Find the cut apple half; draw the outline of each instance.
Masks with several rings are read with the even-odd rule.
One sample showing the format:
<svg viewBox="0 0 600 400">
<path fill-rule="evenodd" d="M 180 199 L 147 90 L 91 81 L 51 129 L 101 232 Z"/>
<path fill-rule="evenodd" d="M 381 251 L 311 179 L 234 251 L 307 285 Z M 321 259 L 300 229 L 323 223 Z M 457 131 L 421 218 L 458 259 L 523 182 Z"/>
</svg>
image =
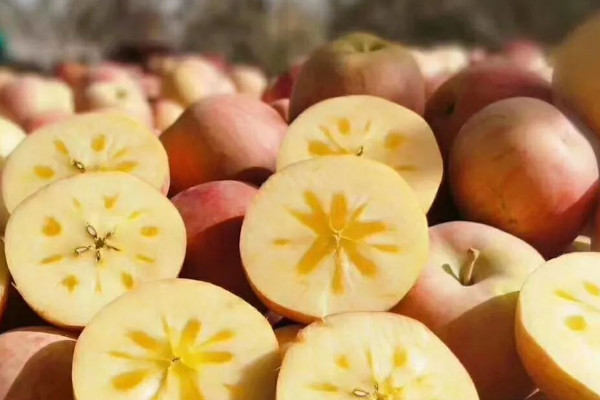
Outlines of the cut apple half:
<svg viewBox="0 0 600 400">
<path fill-rule="evenodd" d="M 415 282 L 426 261 L 428 249 L 428 235 L 426 218 L 412 190 L 402 177 L 389 167 L 376 161 L 349 156 L 325 156 L 291 165 L 272 176 L 261 188 L 247 212 L 242 228 L 240 243 L 242 261 L 250 282 L 256 292 L 269 308 L 294 321 L 308 323 L 334 313 L 353 311 L 387 311 L 402 299 Z"/>
<path fill-rule="evenodd" d="M 277 375 L 281 360 L 276 339 L 272 329 L 264 317 L 255 309 L 240 298 L 221 288 L 205 282 L 182 279 L 169 279 L 146 284 L 116 300 L 99 313 L 82 333 L 76 346 L 73 367 L 73 381 L 75 397 L 81 400 L 259 400 L 274 399 Z"/>
<path fill-rule="evenodd" d="M 305 328 L 287 351 L 281 368 L 277 386 L 277 400 L 328 400 L 332 399 L 381 400 L 478 400 L 476 389 L 469 375 L 458 359 L 431 331 L 418 321 L 405 317 L 385 312 L 362 312 L 341 314 L 328 317 Z"/>
<path fill-rule="evenodd" d="M 29 305 L 45 319 L 56 325 L 68 327 L 81 327 L 86 325 L 95 313 L 111 301 L 145 281 L 176 277 L 180 271 L 185 254 L 186 236 L 184 224 L 177 210 L 168 199 L 148 184 L 133 176 L 122 172 L 91 172 L 60 180 L 47 186 L 28 198 L 15 209 L 8 222 L 5 238 L 7 264 L 18 290 Z"/>
<path fill-rule="evenodd" d="M 8 296 L 8 291 L 10 283 L 10 277 L 8 268 L 6 264 L 6 260 L 5 256 L 4 245 L 2 241 L 0 241 L 0 322 L 5 309 Z"/>
<path fill-rule="evenodd" d="M 402 175 L 415 192 L 423 210 L 427 212 L 431 206 L 441 183 L 443 171 L 442 157 L 434 135 L 426 121 L 416 113 L 409 109 L 379 97 L 364 95 L 352 95 L 325 100 L 311 107 L 298 116 L 290 126 L 284 139 L 277 161 L 277 170 L 299 161 L 327 155 L 353 155 L 360 157 L 373 159 L 388 165 Z"/>
<path fill-rule="evenodd" d="M 516 324 L 516 341 L 519 354 L 527 371 L 541 391 L 553 399 L 570 400 L 600 400 L 600 380 L 597 375 L 600 365 L 600 253 L 582 252 L 564 255 L 549 261 L 534 272 L 526 281 L 521 291 L 518 302 Z"/>
<path fill-rule="evenodd" d="M 87 172 L 110 171 L 119 171 L 132 174 L 147 182 L 158 190 L 168 191 L 169 169 L 166 151 L 158 139 L 149 128 L 118 112 L 107 111 L 78 115 L 41 128 L 21 142 L 6 161 L 2 176 L 2 197 L 6 208 L 10 214 L 20 202 L 41 188 L 57 180 Z"/>
</svg>

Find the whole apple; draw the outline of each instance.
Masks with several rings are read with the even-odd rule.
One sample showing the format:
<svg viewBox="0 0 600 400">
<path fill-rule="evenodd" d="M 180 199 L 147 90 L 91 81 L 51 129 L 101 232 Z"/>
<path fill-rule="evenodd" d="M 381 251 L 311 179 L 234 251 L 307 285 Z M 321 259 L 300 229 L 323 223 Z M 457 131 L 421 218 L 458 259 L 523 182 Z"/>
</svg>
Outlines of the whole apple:
<svg viewBox="0 0 600 400">
<path fill-rule="evenodd" d="M 529 274 L 536 268 L 544 263 L 543 257 L 529 244 L 501 230 L 482 224 L 463 221 L 455 221 L 430 227 L 430 247 L 428 263 L 414 287 L 392 311 L 420 320 L 442 339 L 460 360 L 473 378 L 481 400 L 513 400 L 524 399 L 534 388 L 517 355 L 514 336 L 514 323 L 517 297 L 521 286 Z"/>
<path fill-rule="evenodd" d="M 316 50 L 303 65 L 293 90 L 290 106 L 290 122 L 307 108 L 318 102 L 329 98 L 347 95 L 360 94 L 378 96 L 400 104 L 422 115 L 425 101 L 425 83 L 420 68 L 409 50 L 400 45 L 366 33 L 354 33 L 342 37 L 327 44 Z"/>
<path fill-rule="evenodd" d="M 585 224 L 593 217 L 598 191 L 598 163 L 592 146 L 582 133 L 558 109 L 541 100 L 529 98 L 514 98 L 499 101 L 485 108 L 471 118 L 457 136 L 450 154 L 449 165 L 449 181 L 455 201 L 462 215 L 470 220 L 492 225 L 521 238 L 531 244 L 547 258 L 555 257 L 575 239 Z"/>
</svg>

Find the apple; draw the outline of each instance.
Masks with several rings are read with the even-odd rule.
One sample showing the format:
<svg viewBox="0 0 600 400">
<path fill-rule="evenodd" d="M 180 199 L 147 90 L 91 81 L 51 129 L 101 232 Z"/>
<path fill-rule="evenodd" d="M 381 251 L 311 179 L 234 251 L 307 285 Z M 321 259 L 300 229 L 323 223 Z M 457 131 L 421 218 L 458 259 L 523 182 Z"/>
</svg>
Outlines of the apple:
<svg viewBox="0 0 600 400">
<path fill-rule="evenodd" d="M 2 321 L 6 306 L 9 293 L 10 283 L 10 275 L 6 263 L 3 246 L 0 246 L 0 321 Z"/>
<path fill-rule="evenodd" d="M 326 99 L 340 96 L 361 94 L 382 97 L 406 107 L 419 114 L 423 113 L 425 92 L 424 79 L 417 63 L 408 49 L 400 45 L 366 33 L 352 33 L 326 44 L 315 51 L 303 65 L 293 90 L 290 106 L 290 121 L 294 120 L 301 113 L 314 104 Z"/>
<path fill-rule="evenodd" d="M 152 185 L 157 190 L 168 191 L 169 183 L 169 172 L 167 155 L 160 142 L 149 128 L 120 113 L 108 111 L 100 111 L 89 113 L 79 114 L 43 127 L 31 135 L 27 136 L 11 154 L 2 171 L 2 196 L 4 205 L 9 213 L 23 200 L 41 188 L 59 179 L 93 171 L 119 171 L 132 174 Z"/>
<path fill-rule="evenodd" d="M 272 103 L 278 100 L 287 99 L 291 98 L 294 86 L 302 67 L 302 63 L 298 63 L 293 65 L 286 71 L 275 77 L 266 89 L 262 96 L 263 102 Z"/>
<path fill-rule="evenodd" d="M 172 193 L 175 194 L 192 186 L 218 180 L 239 180 L 257 184 L 262 183 L 275 169 L 276 157 L 280 147 L 283 134 L 287 129 L 287 125 L 278 113 L 265 103 L 246 95 L 232 95 L 214 96 L 199 102 L 187 109 L 182 116 L 161 135 L 160 139 L 168 154 L 170 164 Z"/>
<path fill-rule="evenodd" d="M 187 236 L 187 248 L 185 262 L 179 277 L 205 281 L 215 284 L 239 296 L 259 309 L 263 307 L 254 294 L 246 278 L 241 262 L 239 250 L 239 240 L 242 223 L 247 209 L 257 193 L 257 188 L 244 183 L 235 181 L 216 181 L 195 186 L 177 194 L 171 200 L 180 213 L 186 226 Z"/>
<path fill-rule="evenodd" d="M 118 171 L 106 172 L 89 172 L 56 181 L 31 195 L 14 209 L 7 224 L 5 236 L 6 260 L 16 287 L 26 301 L 42 318 L 56 326 L 78 329 L 85 326 L 100 309 L 122 294 L 147 281 L 178 277 L 185 256 L 186 238 L 185 226 L 177 210 L 166 197 L 149 184 L 130 174 Z"/>
<path fill-rule="evenodd" d="M 16 78 L 16 74 L 11 70 L 7 68 L 1 67 L 0 68 L 0 89 L 6 84 L 10 82 Z"/>
<path fill-rule="evenodd" d="M 534 386 L 521 365 L 514 342 L 514 320 L 518 292 L 529 274 L 544 263 L 543 257 L 531 246 L 520 239 L 493 227 L 473 222 L 455 221 L 434 226 L 429 229 L 430 245 L 427 265 L 412 289 L 392 311 L 419 320 L 429 327 L 455 354 L 470 374 L 476 386 L 481 400 L 523 399 L 534 390 Z"/>
<path fill-rule="evenodd" d="M 479 400 L 476 389 L 466 370 L 448 348 L 426 326 L 415 320 L 391 313 L 381 312 L 357 312 L 334 315 L 312 324 L 302 330 L 296 342 L 289 347 L 282 364 L 277 384 L 277 400 L 372 399 L 382 400 L 395 399 L 428 400 Z"/>
<path fill-rule="evenodd" d="M 69 85 L 73 89 L 78 88 L 81 84 L 89 70 L 89 66 L 85 64 L 77 62 L 71 61 L 66 61 L 58 64 L 54 70 L 55 76 Z"/>
<path fill-rule="evenodd" d="M 584 225 L 591 219 L 595 208 L 598 191 L 598 165 L 592 146 L 585 137 L 558 109 L 543 101 L 531 98 L 513 98 L 499 101 L 483 109 L 471 118 L 456 137 L 449 159 L 449 181 L 456 204 L 466 219 L 491 225 L 517 236 L 531 244 L 547 258 L 556 256 L 575 239 Z"/>
<path fill-rule="evenodd" d="M 282 99 L 281 99 L 273 101 L 270 105 L 272 107 L 277 111 L 284 120 L 284 121 L 288 121 L 289 119 L 289 112 L 290 100 L 286 98 Z"/>
<path fill-rule="evenodd" d="M 24 122 L 23 128 L 28 135 L 43 127 L 47 125 L 52 124 L 56 122 L 63 121 L 73 116 L 73 114 L 67 113 L 60 111 L 48 113 L 33 117 Z"/>
<path fill-rule="evenodd" d="M 7 158 L 18 145 L 25 139 L 26 135 L 20 127 L 8 120 L 0 117 L 0 172 L 3 168 Z M 3 232 L 9 216 L 7 209 L 1 206 L 1 200 L 0 203 L 0 232 Z"/>
<path fill-rule="evenodd" d="M 503 99 L 517 97 L 532 97 L 552 103 L 552 93 L 550 84 L 532 72 L 506 62 L 484 62 L 466 68 L 449 79 L 428 99 L 425 109 L 425 118 L 430 125 L 438 141 L 443 158 L 447 162 L 449 153 L 456 136 L 470 117 L 490 104 Z"/>
<path fill-rule="evenodd" d="M 146 284 L 121 297 L 100 311 L 79 337 L 75 350 L 73 365 L 73 385 L 76 399 L 97 400 L 135 398 L 176 399 L 238 399 L 257 400 L 274 399 L 278 368 L 281 361 L 275 334 L 265 318 L 255 309 L 241 299 L 221 288 L 205 282 L 182 279 L 169 279 Z"/>
<path fill-rule="evenodd" d="M 33 75 L 23 75 L 5 84 L 0 90 L 0 114 L 22 127 L 26 122 L 32 118 L 55 112 L 62 112 L 72 114 L 74 111 L 74 100 L 72 90 L 64 83 L 56 79 L 44 78 Z"/>
<path fill-rule="evenodd" d="M 600 382 L 596 377 L 598 362 L 595 357 L 590 357 L 597 349 L 598 314 L 600 309 L 600 274 L 598 267 L 600 260 L 600 252 L 566 254 L 551 260 L 539 268 L 526 280 L 518 299 L 515 334 L 517 349 L 527 371 L 539 389 L 551 399 L 562 400 L 595 400 L 600 398 Z"/>
<path fill-rule="evenodd" d="M 242 227 L 240 245 L 243 266 L 253 288 L 261 300 L 272 310 L 296 322 L 309 323 L 331 314 L 354 311 L 387 311 L 401 300 L 415 282 L 426 261 L 428 244 L 426 219 L 419 201 L 410 186 L 395 170 L 380 162 L 353 156 L 323 156 L 291 165 L 274 174 L 262 187 L 247 211 Z"/>
<path fill-rule="evenodd" d="M 249 65 L 239 64 L 232 67 L 228 74 L 234 85 L 238 93 L 244 93 L 260 99 L 268 85 L 268 81 L 266 75 L 260 68 Z"/>
<path fill-rule="evenodd" d="M 165 130 L 175 123 L 176 120 L 182 115 L 185 110 L 181 105 L 171 100 L 159 99 L 153 103 L 153 112 L 154 128 L 158 135 L 162 134 Z"/>
<path fill-rule="evenodd" d="M 6 301 L 4 313 L 0 319 L 0 333 L 20 328 L 24 328 L 32 326 L 46 326 L 49 324 L 45 321 L 34 311 L 29 306 L 13 285 L 11 285 L 9 281 L 5 294 L 5 301 Z"/>
<path fill-rule="evenodd" d="M 67 334 L 54 329 L 29 327 L 0 334 L 0 398 L 4 400 L 74 400 L 71 380 L 71 371 L 75 342 L 74 338 Z"/>
<path fill-rule="evenodd" d="M 315 104 L 306 110 L 291 123 L 283 141 L 277 160 L 277 169 L 279 170 L 297 162 L 328 155 L 350 155 L 377 160 L 390 166 L 404 178 L 414 191 L 424 212 L 428 211 L 435 197 L 442 179 L 443 168 L 441 155 L 434 135 L 429 126 L 421 116 L 407 108 L 382 98 L 366 95 L 351 95 L 328 99 Z"/>
<path fill-rule="evenodd" d="M 287 326 L 280 327 L 274 330 L 279 346 L 279 350 L 281 354 L 282 359 L 284 358 L 286 353 L 289 348 L 296 340 L 298 335 L 306 326 L 298 324 L 285 325 Z"/>
<path fill-rule="evenodd" d="M 595 134 L 600 136 L 600 112 L 596 105 L 596 96 L 600 88 L 600 80 L 597 73 L 600 63 L 600 55 L 595 51 L 597 39 L 600 32 L 600 13 L 596 13 L 570 33 L 557 50 L 554 61 L 554 74 L 552 78 L 552 86 L 557 103 L 574 113 L 580 118 L 592 129 Z"/>
<path fill-rule="evenodd" d="M 162 97 L 176 102 L 187 108 L 198 101 L 215 95 L 232 94 L 236 92 L 234 84 L 226 75 L 211 64 L 211 63 L 200 57 L 188 57 L 175 61 L 174 65 L 163 73 L 162 80 Z"/>
<path fill-rule="evenodd" d="M 533 395 L 527 398 L 526 400 L 550 400 L 545 394 L 539 391 L 536 391 Z"/>
</svg>

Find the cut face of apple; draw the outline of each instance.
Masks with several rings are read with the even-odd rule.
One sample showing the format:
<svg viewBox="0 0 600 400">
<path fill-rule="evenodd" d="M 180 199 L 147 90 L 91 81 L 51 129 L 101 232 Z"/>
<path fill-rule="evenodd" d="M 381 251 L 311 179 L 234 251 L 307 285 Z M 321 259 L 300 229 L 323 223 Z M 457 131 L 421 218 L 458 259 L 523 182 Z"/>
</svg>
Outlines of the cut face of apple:
<svg viewBox="0 0 600 400">
<path fill-rule="evenodd" d="M 296 162 L 326 155 L 352 155 L 376 160 L 388 165 L 402 175 L 415 192 L 423 210 L 429 210 L 442 180 L 443 168 L 441 155 L 434 134 L 423 118 L 409 109 L 384 99 L 372 96 L 356 95 L 333 98 L 323 101 L 309 108 L 294 120 L 285 137 L 277 161 L 278 170 Z"/>
<path fill-rule="evenodd" d="M 120 171 L 132 174 L 147 182 L 158 190 L 165 189 L 169 180 L 169 170 L 166 152 L 160 142 L 149 128 L 117 112 L 98 112 L 75 116 L 42 128 L 26 138 L 12 153 L 4 167 L 2 178 L 2 196 L 8 211 L 12 212 L 19 203 L 39 189 L 59 179 L 93 171 Z"/>
<path fill-rule="evenodd" d="M 600 253 L 569 253 L 549 261 L 534 272 L 525 283 L 519 296 L 516 323 L 516 339 L 518 352 L 529 374 L 542 392 L 552 399 L 569 400 L 600 400 L 600 382 L 598 378 L 600 339 Z"/>
<path fill-rule="evenodd" d="M 269 324 L 259 312 L 241 299 L 223 289 L 205 282 L 181 279 L 174 279 L 149 283 L 121 297 L 99 313 L 81 335 L 76 346 L 73 367 L 73 379 L 75 398 L 83 400 L 99 400 L 166 399 L 189 400 L 213 399 L 228 400 L 262 400 L 273 399 L 280 360 L 276 338 Z"/>
<path fill-rule="evenodd" d="M 334 313 L 353 311 L 387 311 L 399 301 L 413 285 L 427 258 L 428 236 L 425 216 L 410 186 L 393 169 L 379 162 L 352 156 L 327 156 L 297 163 L 279 171 L 263 185 L 248 210 L 243 224 L 240 243 L 242 261 L 251 285 L 267 306 L 276 312 L 295 321 L 307 323 Z"/>
<path fill-rule="evenodd" d="M 277 400 L 324 400 L 333 399 L 396 400 L 402 399 L 419 400 L 478 400 L 476 389 L 467 372 L 450 350 L 430 331 L 418 321 L 390 313 L 380 312 L 376 313 L 349 313 L 327 317 L 324 321 L 314 323 L 302 331 L 294 344 L 288 349 L 280 371 L 277 388 Z"/>
<path fill-rule="evenodd" d="M 5 238 L 7 263 L 17 288 L 29 305 L 45 319 L 59 326 L 84 327 L 96 312 L 117 297 L 145 281 L 176 277 L 180 271 L 185 254 L 186 234 L 183 222 L 177 210 L 168 199 L 148 184 L 133 176 L 122 172 L 98 172 L 83 174 L 58 181 L 36 192 L 17 207 L 8 222 Z"/>
</svg>

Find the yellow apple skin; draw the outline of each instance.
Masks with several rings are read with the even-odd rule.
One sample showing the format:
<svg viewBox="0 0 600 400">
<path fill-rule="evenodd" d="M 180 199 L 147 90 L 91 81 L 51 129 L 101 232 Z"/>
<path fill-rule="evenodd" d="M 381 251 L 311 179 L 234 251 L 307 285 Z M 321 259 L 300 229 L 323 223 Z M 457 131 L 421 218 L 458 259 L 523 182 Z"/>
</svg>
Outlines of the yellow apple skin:
<svg viewBox="0 0 600 400">
<path fill-rule="evenodd" d="M 166 99 L 160 99 L 153 103 L 154 128 L 157 134 L 160 135 L 178 119 L 182 115 L 185 110 L 184 107 L 174 101 Z"/>
<path fill-rule="evenodd" d="M 430 248 L 428 264 L 415 285 L 405 298 L 392 311 L 420 320 L 440 337 L 459 359 L 473 378 L 481 400 L 492 400 L 523 399 L 534 390 L 533 384 L 522 366 L 516 351 L 514 335 L 514 322 L 517 297 L 521 286 L 530 272 L 544 263 L 544 259 L 534 248 L 518 238 L 490 226 L 471 222 L 456 221 L 438 225 L 430 228 Z M 474 255 L 470 249 L 476 250 L 478 255 L 473 265 L 472 281 L 465 286 L 457 279 L 461 271 L 465 272 Z M 450 273 L 445 265 L 449 265 L 454 274 Z"/>
<path fill-rule="evenodd" d="M 423 76 L 419 67 L 409 50 L 398 44 L 390 42 L 373 35 L 364 33 L 354 33 L 335 40 L 316 50 L 303 65 L 292 93 L 290 107 L 290 121 L 294 120 L 299 114 L 317 102 L 334 97 L 356 94 L 372 95 L 385 98 L 408 108 L 421 115 L 423 114 L 425 99 L 425 85 Z"/>
<path fill-rule="evenodd" d="M 600 34 L 600 14 L 596 14 L 575 29 L 563 42 L 556 53 L 554 63 L 554 73 L 552 79 L 552 85 L 555 97 L 559 103 L 575 113 L 594 131 L 596 135 L 600 136 L 600 107 L 598 106 L 597 95 L 600 90 L 600 76 L 597 72 L 600 68 L 600 54 L 596 51 L 598 38 Z"/>
<path fill-rule="evenodd" d="M 75 344 L 74 338 L 54 329 L 46 328 L 24 328 L 3 333 L 0 337 L 0 398 L 4 400 L 70 400 L 74 399 L 71 383 L 71 368 Z"/>
<path fill-rule="evenodd" d="M 259 68 L 249 65 L 242 65 L 234 65 L 229 73 L 230 78 L 234 84 L 238 93 L 244 93 L 260 99 L 268 85 L 268 80 L 264 72 Z"/>
</svg>

